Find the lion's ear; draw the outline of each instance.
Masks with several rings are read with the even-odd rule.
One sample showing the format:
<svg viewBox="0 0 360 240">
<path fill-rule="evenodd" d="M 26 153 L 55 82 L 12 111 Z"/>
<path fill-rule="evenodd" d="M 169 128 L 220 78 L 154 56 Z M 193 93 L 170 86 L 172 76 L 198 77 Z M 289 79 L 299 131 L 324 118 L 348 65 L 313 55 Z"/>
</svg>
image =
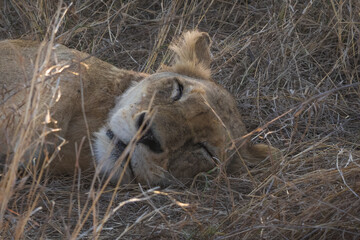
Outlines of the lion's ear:
<svg viewBox="0 0 360 240">
<path fill-rule="evenodd" d="M 229 173 L 235 173 L 244 172 L 244 161 L 247 166 L 254 166 L 258 164 L 262 161 L 266 159 L 267 159 L 273 162 L 279 162 L 282 158 L 283 156 L 280 150 L 274 147 L 264 144 L 253 144 L 255 145 L 248 144 L 248 145 L 241 148 L 239 150 L 241 156 L 239 157 L 235 156 L 235 158 L 231 160 L 229 164 L 227 167 Z"/>
<path fill-rule="evenodd" d="M 173 63 L 169 66 L 165 66 L 159 71 L 169 71 L 174 72 L 192 77 L 204 79 L 210 79 L 211 75 L 210 64 L 212 59 L 211 58 L 210 46 L 212 41 L 207 33 L 195 30 L 186 32 L 178 39 L 171 44 L 170 48 L 175 54 Z"/>
<path fill-rule="evenodd" d="M 182 38 L 169 47 L 174 51 L 176 55 L 175 60 L 175 64 L 183 62 L 191 62 L 195 64 L 200 64 L 206 68 L 210 68 L 211 58 L 210 47 L 212 42 L 208 33 L 195 31 L 190 31 L 183 34 Z"/>
<path fill-rule="evenodd" d="M 264 159 L 268 158 L 273 161 L 278 161 L 282 158 L 282 154 L 280 150 L 276 148 L 269 145 L 263 144 L 256 144 L 248 146 L 247 150 L 248 154 L 246 157 L 247 162 L 251 164 L 256 164 L 260 163 Z"/>
</svg>

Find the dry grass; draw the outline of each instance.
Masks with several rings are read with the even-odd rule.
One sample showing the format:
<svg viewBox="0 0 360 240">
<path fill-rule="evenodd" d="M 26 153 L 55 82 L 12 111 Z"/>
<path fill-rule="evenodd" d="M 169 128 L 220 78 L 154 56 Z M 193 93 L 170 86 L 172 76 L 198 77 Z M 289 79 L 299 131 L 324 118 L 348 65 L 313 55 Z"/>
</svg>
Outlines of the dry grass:
<svg viewBox="0 0 360 240">
<path fill-rule="evenodd" d="M 109 186 L 103 188 L 84 173 L 71 177 L 54 178 L 16 174 L 17 165 L 24 152 L 17 153 L 12 164 L 2 172 L 0 187 L 0 235 L 2 239 L 57 239 L 61 238 L 140 239 L 360 239 L 360 100 L 359 96 L 360 48 L 360 2 L 355 0 L 283 1 L 239 1 L 235 4 L 231 1 L 214 0 L 180 1 L 124 1 L 106 0 L 102 1 L 78 0 L 58 3 L 54 1 L 6 0 L 0 3 L 0 39 L 21 38 L 55 41 L 94 55 L 119 67 L 149 72 L 155 71 L 162 61 L 168 61 L 169 55 L 166 49 L 172 37 L 187 29 L 199 28 L 213 36 L 213 78 L 227 88 L 235 95 L 249 131 L 265 124 L 280 115 L 285 114 L 261 131 L 253 135 L 255 141 L 265 141 L 283 150 L 285 156 L 281 162 L 265 162 L 250 169 L 255 181 L 251 181 L 248 175 L 229 177 L 214 173 L 200 175 L 192 185 L 185 188 L 143 189 L 139 186 L 130 186 L 125 189 Z M 22 150 L 28 148 L 31 131 L 19 132 Z M 37 109 L 31 108 L 23 123 L 32 127 L 32 116 L 36 116 Z"/>
</svg>

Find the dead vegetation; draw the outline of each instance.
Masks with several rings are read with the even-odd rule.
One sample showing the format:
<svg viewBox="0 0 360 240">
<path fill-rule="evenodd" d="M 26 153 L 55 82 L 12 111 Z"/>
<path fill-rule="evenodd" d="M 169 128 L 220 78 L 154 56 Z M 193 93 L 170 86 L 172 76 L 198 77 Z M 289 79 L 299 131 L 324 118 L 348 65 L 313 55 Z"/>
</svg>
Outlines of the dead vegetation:
<svg viewBox="0 0 360 240">
<path fill-rule="evenodd" d="M 213 40 L 213 78 L 232 92 L 236 98 L 249 132 L 263 125 L 267 127 L 254 132 L 252 141 L 265 141 L 281 149 L 285 155 L 281 162 L 268 161 L 251 168 L 251 175 L 232 177 L 216 173 L 202 174 L 187 188 L 145 189 L 136 185 L 124 189 L 111 186 L 103 188 L 86 173 L 75 173 L 75 177 L 67 176 L 56 178 L 16 174 L 15 169 L 24 152 L 17 153 L 12 164 L 7 165 L 1 175 L 0 190 L 0 235 L 2 239 L 85 239 L 89 238 L 110 239 L 359 239 L 360 235 L 360 102 L 359 94 L 360 46 L 360 2 L 352 0 L 287 1 L 222 1 L 218 0 L 176 1 L 117 1 L 113 0 L 95 1 L 58 1 L 5 0 L 0 3 L 0 39 L 21 38 L 52 41 L 86 52 L 122 68 L 151 72 L 170 59 L 167 48 L 172 38 L 187 29 L 198 28 L 209 33 Z M 32 131 L 22 131 L 21 149 L 27 149 Z M 30 126 L 36 109 L 30 109 L 23 123 Z M 42 90 L 37 88 L 34 94 L 40 94 Z M 46 175 L 46 167 L 41 175 Z"/>
</svg>

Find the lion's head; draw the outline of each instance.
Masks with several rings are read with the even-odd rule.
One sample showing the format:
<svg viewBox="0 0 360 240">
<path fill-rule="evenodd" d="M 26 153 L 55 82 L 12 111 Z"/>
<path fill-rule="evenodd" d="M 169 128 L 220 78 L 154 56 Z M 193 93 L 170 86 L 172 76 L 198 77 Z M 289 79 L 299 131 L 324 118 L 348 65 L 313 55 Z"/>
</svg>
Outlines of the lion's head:
<svg viewBox="0 0 360 240">
<path fill-rule="evenodd" d="M 227 160 L 233 153 L 235 144 L 246 132 L 234 99 L 229 93 L 210 78 L 210 67 L 211 57 L 209 49 L 211 41 L 208 34 L 196 31 L 187 33 L 171 47 L 175 53 L 175 60 L 173 65 L 163 67 L 159 72 L 149 76 L 139 82 L 135 82 L 125 93 L 120 96 L 115 107 L 110 114 L 106 125 L 101 128 L 96 134 L 95 146 L 98 169 L 111 177 L 112 181 L 116 182 L 121 178 L 124 184 L 135 178 L 137 182 L 148 184 L 166 184 L 174 178 L 180 179 L 192 178 L 200 172 L 207 171 Z M 270 149 L 260 145 L 253 147 L 243 141 L 235 157 L 250 160 L 266 157 Z M 235 167 L 229 161 L 227 165 L 231 168 Z"/>
</svg>

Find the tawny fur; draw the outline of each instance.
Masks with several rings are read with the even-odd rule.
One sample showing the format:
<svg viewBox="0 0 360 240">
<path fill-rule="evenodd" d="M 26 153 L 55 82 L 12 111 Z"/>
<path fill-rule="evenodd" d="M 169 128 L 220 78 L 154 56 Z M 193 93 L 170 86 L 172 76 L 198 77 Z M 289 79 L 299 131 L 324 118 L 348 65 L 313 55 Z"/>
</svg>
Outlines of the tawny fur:
<svg viewBox="0 0 360 240">
<path fill-rule="evenodd" d="M 120 178 L 124 163 L 120 164 L 108 154 L 111 150 L 108 146 L 116 146 L 114 142 L 106 136 L 106 130 L 110 128 L 114 133 L 116 138 L 127 144 L 126 152 L 132 150 L 130 164 L 132 172 L 127 169 L 122 183 L 127 183 L 134 179 L 139 182 L 153 184 L 164 183 L 172 177 L 183 179 L 192 177 L 202 171 L 207 171 L 218 164 L 215 159 L 225 161 L 232 173 L 238 171 L 242 164 L 241 158 L 250 163 L 259 161 L 279 150 L 262 144 L 252 145 L 246 142 L 236 142 L 247 133 L 234 99 L 225 89 L 212 81 L 210 68 L 211 58 L 210 48 L 211 40 L 207 33 L 192 31 L 186 33 L 170 47 L 176 53 L 172 65 L 163 67 L 158 73 L 151 75 L 120 69 L 87 54 L 59 45 L 52 48 L 49 62 L 37 69 L 36 62 L 43 63 L 48 52 L 39 50 L 39 43 L 19 40 L 0 41 L 0 81 L 3 87 L 2 91 L 0 127 L 0 154 L 11 156 L 16 148 L 19 130 L 24 127 L 23 117 L 29 97 L 31 84 L 41 87 L 40 101 L 34 130 L 40 134 L 44 129 L 61 129 L 46 137 L 45 146 L 30 151 L 40 159 L 44 150 L 51 153 L 63 138 L 67 141 L 52 164 L 51 171 L 61 173 L 65 172 L 71 174 L 76 166 L 82 169 L 93 169 L 97 166 L 100 172 L 111 176 L 114 183 Z M 136 142 L 138 131 L 137 120 L 143 112 L 152 113 L 150 128 L 161 146 L 161 152 L 155 152 L 146 145 Z M 50 106 L 55 84 L 59 84 L 61 96 L 57 102 Z M 227 150 L 235 144 L 242 146 L 238 150 L 240 157 Z M 44 124 L 46 113 L 51 113 L 52 122 Z M 88 142 L 94 144 L 96 159 L 96 164 Z M 183 86 L 178 100 L 179 84 Z M 24 154 L 24 162 L 29 161 L 28 155 Z"/>
<path fill-rule="evenodd" d="M 211 80 L 211 71 L 210 67 L 211 59 L 210 47 L 212 42 L 208 34 L 203 32 L 195 31 L 191 31 L 183 34 L 180 38 L 175 40 L 170 46 L 170 48 L 174 53 L 175 55 L 173 64 L 170 66 L 163 66 L 159 71 L 165 71 L 178 73 L 195 78 L 206 79 Z"/>
</svg>

